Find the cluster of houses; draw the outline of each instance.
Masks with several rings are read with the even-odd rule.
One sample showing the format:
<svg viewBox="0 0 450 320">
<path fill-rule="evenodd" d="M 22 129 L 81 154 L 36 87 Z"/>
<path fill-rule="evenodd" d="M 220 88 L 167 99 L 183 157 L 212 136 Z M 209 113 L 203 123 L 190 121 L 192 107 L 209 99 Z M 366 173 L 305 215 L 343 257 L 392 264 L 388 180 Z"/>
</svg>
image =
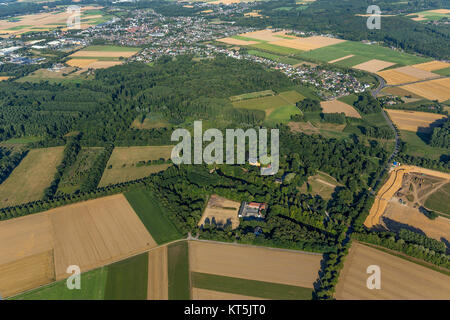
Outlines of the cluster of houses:
<svg viewBox="0 0 450 320">
<path fill-rule="evenodd" d="M 239 218 L 248 219 L 263 219 L 265 218 L 264 213 L 266 209 L 267 211 L 267 206 L 265 203 L 253 202 L 247 202 L 243 201 L 241 205 L 239 210 L 238 215 Z"/>
</svg>

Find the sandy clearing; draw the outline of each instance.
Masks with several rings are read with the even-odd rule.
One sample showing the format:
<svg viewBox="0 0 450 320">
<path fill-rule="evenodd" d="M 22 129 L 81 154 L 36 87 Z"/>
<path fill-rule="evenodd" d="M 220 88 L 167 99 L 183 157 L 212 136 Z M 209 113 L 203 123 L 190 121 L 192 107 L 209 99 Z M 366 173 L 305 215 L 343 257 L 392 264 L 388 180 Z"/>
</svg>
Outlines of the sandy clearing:
<svg viewBox="0 0 450 320">
<path fill-rule="evenodd" d="M 429 126 L 438 120 L 442 119 L 447 117 L 445 115 L 423 112 L 412 111 L 391 109 L 385 109 L 391 119 L 397 127 L 401 130 L 405 130 L 415 132 L 419 130 L 426 131 Z"/>
<path fill-rule="evenodd" d="M 351 54 L 346 56 L 333 60 L 327 62 L 331 64 L 337 62 L 350 58 L 354 56 L 355 55 Z"/>
<path fill-rule="evenodd" d="M 428 237 L 433 238 L 439 241 L 443 238 L 450 242 L 450 219 L 445 218 L 440 216 L 433 220 L 432 221 L 417 209 L 409 206 L 399 204 L 398 202 L 392 199 L 388 204 L 383 216 L 394 221 L 417 228 L 424 232 Z"/>
<path fill-rule="evenodd" d="M 450 78 L 441 78 L 443 79 L 438 79 L 417 83 L 407 85 L 400 87 L 405 89 L 421 96 L 430 100 L 437 100 L 440 102 L 442 102 L 450 99 Z"/>
<path fill-rule="evenodd" d="M 134 55 L 138 52 L 138 50 L 134 51 L 96 51 L 82 50 L 76 52 L 70 56 L 75 58 L 78 57 L 86 57 L 99 58 L 103 57 L 112 58 L 117 58 L 122 57 L 126 58 L 130 57 Z"/>
<path fill-rule="evenodd" d="M 311 37 L 279 40 L 279 38 L 275 41 L 268 42 L 271 44 L 280 46 L 285 47 L 306 51 L 312 50 L 332 45 L 347 41 L 345 40 L 337 39 L 328 37 L 320 36 L 313 36 Z"/>
<path fill-rule="evenodd" d="M 24 291 L 29 290 L 54 281 L 53 251 L 52 250 L 31 256 L 6 264 L 0 265 L 0 294 L 3 298 L 17 294 Z"/>
<path fill-rule="evenodd" d="M 167 246 L 163 246 L 150 251 L 148 254 L 149 255 L 148 274 L 148 281 L 147 300 L 168 300 L 168 277 L 167 250 Z"/>
<path fill-rule="evenodd" d="M 266 300 L 266 299 L 255 297 L 237 294 L 222 292 L 211 290 L 195 288 L 192 288 L 192 294 L 193 300 Z"/>
<path fill-rule="evenodd" d="M 191 272 L 199 272 L 253 280 L 262 281 L 312 288 L 318 276 L 322 255 L 318 254 L 310 254 L 299 252 L 292 252 L 260 247 L 244 246 L 229 244 L 201 242 L 197 241 L 189 241 L 189 261 Z"/>
<path fill-rule="evenodd" d="M 247 41 L 238 39 L 230 38 L 221 38 L 223 39 L 218 39 L 217 41 L 232 45 L 241 45 L 245 46 L 248 45 L 257 44 L 260 42 L 254 41 Z"/>
<path fill-rule="evenodd" d="M 439 61 L 434 60 L 436 61 L 427 62 L 419 64 L 413 65 L 412 67 L 423 70 L 428 71 L 433 71 L 443 69 L 450 67 L 450 63 Z"/>
<path fill-rule="evenodd" d="M 366 62 L 353 66 L 353 68 L 370 72 L 374 73 L 380 71 L 393 65 L 395 65 L 396 64 L 391 62 L 375 59 L 373 59 Z"/>
<path fill-rule="evenodd" d="M 240 206 L 240 203 L 238 202 L 226 199 L 217 195 L 211 195 L 206 208 L 197 226 L 202 226 L 207 218 L 211 224 L 215 220 L 215 224 L 225 225 L 229 219 L 231 222 L 232 229 L 236 229 L 239 225 L 239 221 L 238 214 Z"/>
<path fill-rule="evenodd" d="M 398 167 L 391 171 L 387 181 L 380 189 L 376 197 L 373 205 L 370 210 L 369 214 L 365 220 L 364 224 L 367 228 L 371 228 L 381 223 L 381 217 L 385 210 L 389 201 L 397 191 L 401 188 L 403 179 L 403 175 L 410 172 L 421 173 L 428 175 L 446 179 L 450 181 L 450 174 L 442 172 L 419 167 L 413 166 L 403 165 Z"/>
<path fill-rule="evenodd" d="M 11 174 L 0 186 L 0 207 L 12 206 L 32 201 L 39 200 L 43 197 L 44 190 L 49 187 L 54 178 L 58 166 L 62 160 L 63 156 L 64 147 L 50 147 L 52 148 L 32 149 L 14 170 Z"/>
<path fill-rule="evenodd" d="M 450 277 L 438 272 L 370 247 L 354 242 L 347 257 L 337 285 L 335 297 L 339 300 L 348 300 L 361 299 L 365 300 L 378 299 L 386 300 L 391 299 L 450 299 Z M 366 283 L 367 279 L 370 275 L 366 273 L 367 267 L 371 265 L 376 265 L 380 267 L 381 273 L 381 289 L 377 289 L 371 290 L 367 288 Z"/>
<path fill-rule="evenodd" d="M 56 276 L 57 280 L 67 277 L 66 270 L 69 265 L 78 265 L 83 272 L 104 265 L 121 260 L 133 254 L 152 248 L 157 245 L 123 195 L 119 194 L 53 209 L 48 211 L 53 229 L 55 247 L 54 251 Z"/>
<path fill-rule="evenodd" d="M 345 103 L 338 100 L 331 100 L 329 101 L 323 101 L 321 102 L 321 106 L 323 110 L 323 113 L 345 113 L 346 116 L 351 117 L 357 118 L 361 118 L 361 115 L 351 106 Z"/>
<path fill-rule="evenodd" d="M 53 249 L 52 226 L 47 213 L 44 212 L 26 216 L 3 221 L 0 222 L 0 265 L 7 264 L 17 260 L 51 250 Z"/>
<path fill-rule="evenodd" d="M 0 76 L 0 81 L 4 81 L 9 79 L 11 77 L 7 76 Z"/>
</svg>

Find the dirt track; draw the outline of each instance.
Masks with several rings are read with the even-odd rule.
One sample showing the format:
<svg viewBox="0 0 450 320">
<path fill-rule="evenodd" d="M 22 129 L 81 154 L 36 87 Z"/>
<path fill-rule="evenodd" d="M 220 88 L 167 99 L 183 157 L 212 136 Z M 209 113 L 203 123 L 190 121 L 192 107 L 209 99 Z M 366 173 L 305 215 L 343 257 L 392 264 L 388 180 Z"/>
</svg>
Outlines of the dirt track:
<svg viewBox="0 0 450 320">
<path fill-rule="evenodd" d="M 376 197 L 373 205 L 368 216 L 365 221 L 364 224 L 366 227 L 371 228 L 381 223 L 380 219 L 384 212 L 389 201 L 393 196 L 400 188 L 402 186 L 403 176 L 406 173 L 414 172 L 442 178 L 450 180 L 450 174 L 419 167 L 406 165 L 402 165 L 402 166 L 395 168 L 390 174 L 388 179 L 385 184 L 381 187 Z"/>
</svg>

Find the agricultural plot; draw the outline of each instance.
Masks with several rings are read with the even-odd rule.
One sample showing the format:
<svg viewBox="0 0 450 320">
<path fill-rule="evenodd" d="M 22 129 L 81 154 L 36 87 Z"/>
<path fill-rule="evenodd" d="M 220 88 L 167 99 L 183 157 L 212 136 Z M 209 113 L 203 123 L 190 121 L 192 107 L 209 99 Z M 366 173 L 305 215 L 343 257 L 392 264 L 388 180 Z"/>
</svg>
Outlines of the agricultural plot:
<svg viewBox="0 0 450 320">
<path fill-rule="evenodd" d="M 76 52 L 68 57 L 72 58 L 66 63 L 70 66 L 85 69 L 91 69 L 107 68 L 113 66 L 118 65 L 123 63 L 124 59 L 128 58 L 136 54 L 141 48 L 130 47 L 110 46 L 91 46 Z"/>
<path fill-rule="evenodd" d="M 134 190 L 126 193 L 125 196 L 132 207 L 142 222 L 157 243 L 160 244 L 181 238 L 182 236 L 177 230 L 170 220 L 166 217 L 165 211 L 153 193 L 151 191 L 141 190 Z"/>
<path fill-rule="evenodd" d="M 185 241 L 170 244 L 167 249 L 168 251 L 168 294 L 169 300 L 186 300 L 190 299 L 190 286 L 189 267 L 190 267 L 188 242 Z"/>
<path fill-rule="evenodd" d="M 448 68 L 450 68 L 450 63 L 433 60 L 433 61 L 428 62 L 414 65 L 412 67 L 423 70 L 428 71 L 433 71 L 440 70 Z"/>
<path fill-rule="evenodd" d="M 231 102 L 235 108 L 262 110 L 266 112 L 266 117 L 270 120 L 276 120 L 278 119 L 284 121 L 289 120 L 291 114 L 301 113 L 295 106 L 295 103 L 304 99 L 303 95 L 293 90 L 291 91 L 283 92 L 277 95 L 263 97 L 243 100 Z M 274 115 L 276 116 L 272 116 L 272 113 L 278 112 Z M 282 110 L 278 110 L 282 108 Z"/>
<path fill-rule="evenodd" d="M 164 247 L 159 247 L 152 250 L 148 253 L 149 262 L 148 263 L 148 279 L 147 300 L 168 300 L 168 253 L 167 246 L 162 246 Z"/>
<path fill-rule="evenodd" d="M 450 277 L 425 267 L 359 243 L 354 242 L 346 259 L 336 289 L 335 297 L 339 300 L 351 300 L 360 299 L 364 300 L 375 299 L 387 300 L 398 299 L 402 300 L 417 299 L 450 299 Z M 377 290 L 372 290 L 368 289 L 366 283 L 369 276 L 366 271 L 369 265 L 376 265 L 380 267 L 381 271 L 381 289 Z"/>
<path fill-rule="evenodd" d="M 354 107 L 338 100 L 331 100 L 329 101 L 323 101 L 322 100 L 321 105 L 323 112 L 324 113 L 344 113 L 348 117 L 361 118 L 361 116 L 356 110 Z"/>
<path fill-rule="evenodd" d="M 309 51 L 345 42 L 347 40 L 344 40 L 333 38 L 321 36 L 312 36 L 312 37 L 289 39 L 280 40 L 271 42 L 272 45 L 278 45 L 276 46 L 286 47 L 302 51 Z"/>
<path fill-rule="evenodd" d="M 232 45 L 236 45 L 243 46 L 255 44 L 260 43 L 257 41 L 245 40 L 233 38 L 224 38 L 216 40 L 218 41 L 227 44 Z"/>
<path fill-rule="evenodd" d="M 442 199 L 448 199 L 450 196 L 450 183 L 447 183 L 447 184 L 443 186 L 437 190 L 429 196 L 428 197 L 425 202 L 425 207 L 431 210 L 439 212 L 445 214 L 450 217 L 450 205 L 448 201 L 442 201 Z"/>
<path fill-rule="evenodd" d="M 168 127 L 170 124 L 166 120 L 162 119 L 151 119 L 147 117 L 142 121 L 139 119 L 135 119 L 132 124 L 131 127 L 136 129 L 140 129 L 142 130 Z"/>
<path fill-rule="evenodd" d="M 250 48 L 255 48 L 255 49 L 264 51 L 279 55 L 285 56 L 288 55 L 297 54 L 302 52 L 297 49 L 279 45 L 275 42 L 271 42 L 269 43 L 266 42 L 262 43 L 254 44 L 250 45 Z"/>
<path fill-rule="evenodd" d="M 191 276 L 193 289 L 193 300 L 201 298 L 209 299 L 206 297 L 216 298 L 222 296 L 227 299 L 231 299 L 235 297 L 241 299 L 263 299 L 286 300 L 312 300 L 312 289 L 289 285 L 243 279 L 216 275 L 192 272 Z"/>
<path fill-rule="evenodd" d="M 396 64 L 391 62 L 375 59 L 373 59 L 366 62 L 353 66 L 353 68 L 357 69 L 374 73 L 387 68 L 393 65 L 395 65 Z"/>
<path fill-rule="evenodd" d="M 352 55 L 355 56 L 336 62 L 334 64 L 350 67 L 375 59 L 397 64 L 401 66 L 423 63 L 426 62 L 431 61 L 431 59 L 400 52 L 376 45 L 363 44 L 362 42 L 346 41 L 343 42 L 299 54 L 298 56 L 310 59 L 326 62 Z"/>
<path fill-rule="evenodd" d="M 62 28 L 62 30 L 67 30 L 67 22 L 69 18 L 73 13 L 68 12 L 64 10 L 57 10 L 57 11 L 33 14 L 20 16 L 13 20 L 0 20 L 0 35 L 19 35 L 30 32 L 46 31 L 58 28 Z M 107 21 L 101 18 L 105 15 L 100 10 L 99 12 L 100 7 L 86 6 L 81 8 L 81 29 L 85 29 L 92 26 Z M 98 14 L 88 14 L 94 11 Z"/>
<path fill-rule="evenodd" d="M 424 135 L 429 137 L 429 133 L 407 131 L 405 130 L 400 130 L 400 135 L 401 139 L 405 142 L 407 146 L 406 153 L 413 156 L 425 157 L 426 158 L 438 160 L 444 155 L 448 153 L 448 149 L 443 148 L 433 147 L 428 144 L 424 141 Z"/>
<path fill-rule="evenodd" d="M 108 162 L 98 187 L 106 186 L 112 184 L 134 180 L 142 178 L 154 173 L 164 170 L 170 165 L 166 163 L 162 164 L 155 164 L 147 162 L 161 159 L 162 158 L 166 160 L 170 159 L 173 146 L 135 146 L 131 147 L 118 147 L 114 148 L 113 152 Z"/>
<path fill-rule="evenodd" d="M 339 58 L 329 61 L 327 62 L 331 64 L 347 59 L 348 59 L 352 57 L 354 57 L 354 55 L 352 54 L 350 55 L 349 55 Z"/>
<path fill-rule="evenodd" d="M 57 280 L 67 277 L 66 270 L 68 266 L 74 264 L 80 266 L 81 270 L 85 271 L 120 260 L 137 253 L 156 246 L 156 243 L 146 229 L 123 195 L 116 195 L 66 206 L 48 211 L 53 228 L 55 265 L 56 276 Z"/>
<path fill-rule="evenodd" d="M 77 72 L 73 72 L 77 69 L 74 67 L 65 67 L 60 70 L 56 71 L 51 71 L 47 69 L 39 69 L 24 77 L 20 78 L 15 81 L 20 82 L 28 82 L 37 83 L 43 81 L 48 81 L 54 83 L 76 82 L 80 82 L 88 78 L 86 75 L 81 75 Z"/>
<path fill-rule="evenodd" d="M 429 132 L 433 126 L 438 125 L 446 116 L 444 115 L 424 112 L 412 111 L 390 109 L 386 109 L 389 116 L 396 126 L 401 130 L 416 132 Z"/>
<path fill-rule="evenodd" d="M 450 99 L 450 78 L 444 78 L 442 79 L 438 79 L 406 85 L 401 87 L 401 88 L 405 89 L 430 100 L 437 100 L 441 103 Z"/>
<path fill-rule="evenodd" d="M 217 243 L 191 241 L 189 244 L 189 263 L 191 272 L 210 274 L 214 274 L 220 276 L 266 282 L 306 288 L 313 288 L 313 283 L 317 280 L 322 255 L 269 248 Z"/>
<path fill-rule="evenodd" d="M 411 20 L 418 21 L 435 21 L 440 20 L 445 18 L 449 19 L 450 17 L 450 10 L 448 9 L 437 9 L 433 10 L 429 10 L 415 13 L 412 13 L 405 16 L 411 18 Z"/>
<path fill-rule="evenodd" d="M 83 273 L 81 275 L 81 290 L 68 290 L 65 280 L 58 281 L 25 293 L 16 296 L 11 299 L 20 300 L 116 300 L 145 300 L 147 296 L 147 279 L 148 257 L 147 252 L 143 254 Z"/>
<path fill-rule="evenodd" d="M 202 226 L 206 223 L 207 224 L 215 224 L 220 226 L 224 226 L 231 223 L 231 229 L 236 229 L 239 225 L 239 221 L 238 214 L 240 206 L 239 202 L 229 200 L 225 198 L 221 197 L 217 195 L 211 195 L 211 196 L 200 220 L 197 226 Z"/>
<path fill-rule="evenodd" d="M 430 79 L 439 77 L 439 75 L 433 73 L 425 70 L 423 70 L 409 66 L 407 66 L 383 71 L 376 73 L 385 79 L 388 85 L 396 85 L 400 84 L 413 82 L 421 80 Z"/>
<path fill-rule="evenodd" d="M 272 96 L 276 94 L 271 90 L 265 90 L 263 91 L 253 92 L 239 95 L 230 97 L 229 98 L 232 102 L 244 100 L 258 98 L 268 96 Z"/>
<path fill-rule="evenodd" d="M 93 164 L 99 155 L 102 153 L 103 149 L 102 147 L 83 147 L 80 151 L 74 164 L 65 170 L 58 186 L 57 194 L 70 194 L 75 192 L 79 190 L 84 181 L 89 178 L 89 174 Z"/>
<path fill-rule="evenodd" d="M 11 206 L 32 201 L 39 200 L 43 197 L 44 191 L 52 182 L 58 166 L 62 160 L 63 156 L 64 147 L 51 147 L 53 148 L 32 149 L 27 155 L 13 171 L 9 177 L 0 185 L 0 207 L 4 207 Z"/>
<path fill-rule="evenodd" d="M 254 50 L 250 50 L 249 49 L 248 54 L 259 57 L 272 60 L 276 62 L 293 65 L 293 66 L 297 65 L 302 62 L 300 60 L 285 56 L 267 52 L 265 51 Z"/>
<path fill-rule="evenodd" d="M 193 288 L 192 291 L 192 300 L 264 300 L 263 298 L 259 298 L 251 296 L 247 296 L 243 295 L 217 291 L 205 289 Z"/>
</svg>

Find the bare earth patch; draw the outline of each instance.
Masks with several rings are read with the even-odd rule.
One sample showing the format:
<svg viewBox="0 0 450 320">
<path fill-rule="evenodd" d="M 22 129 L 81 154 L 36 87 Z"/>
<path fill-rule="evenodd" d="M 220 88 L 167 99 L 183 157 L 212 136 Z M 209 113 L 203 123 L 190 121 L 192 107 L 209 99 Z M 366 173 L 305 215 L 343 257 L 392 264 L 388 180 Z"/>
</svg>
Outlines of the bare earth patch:
<svg viewBox="0 0 450 320">
<path fill-rule="evenodd" d="M 207 218 L 209 223 L 213 223 L 220 225 L 225 225 L 228 221 L 232 223 L 231 224 L 232 229 L 236 229 L 239 225 L 239 221 L 238 214 L 240 206 L 239 202 L 229 200 L 225 198 L 221 197 L 217 195 L 211 195 L 206 208 L 198 224 L 198 226 L 204 225 Z"/>
<path fill-rule="evenodd" d="M 380 299 L 384 300 L 401 299 L 399 300 L 420 299 L 450 299 L 450 277 L 438 272 L 417 264 L 389 254 L 362 244 L 354 242 L 345 261 L 336 289 L 335 297 L 339 300 L 355 300 L 359 299 L 366 300 Z M 380 267 L 381 271 L 381 289 L 375 289 L 371 290 L 367 288 L 366 282 L 369 276 L 366 271 L 369 265 L 376 265 Z"/>
</svg>

